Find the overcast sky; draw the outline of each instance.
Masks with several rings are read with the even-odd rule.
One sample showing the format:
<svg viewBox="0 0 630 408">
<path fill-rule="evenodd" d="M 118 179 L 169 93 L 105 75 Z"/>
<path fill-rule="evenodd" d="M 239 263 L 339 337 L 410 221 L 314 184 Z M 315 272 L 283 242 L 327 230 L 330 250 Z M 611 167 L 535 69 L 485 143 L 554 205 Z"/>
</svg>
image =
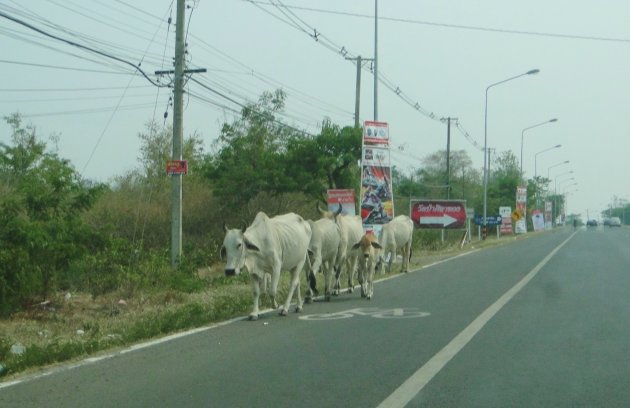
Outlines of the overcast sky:
<svg viewBox="0 0 630 408">
<path fill-rule="evenodd" d="M 487 142 L 497 153 L 510 150 L 520 159 L 522 130 L 557 117 L 558 121 L 525 131 L 522 169 L 527 177 L 550 174 L 552 188 L 568 192 L 568 212 L 593 215 L 610 205 L 614 196 L 629 200 L 630 108 L 630 2 L 622 0 L 590 2 L 535 0 L 526 2 L 451 0 L 379 0 L 378 69 L 385 82 L 378 87 L 378 119 L 389 123 L 393 147 L 392 162 L 403 170 L 420 167 L 420 158 L 446 147 L 446 126 L 438 119 L 450 116 L 459 119 L 460 128 L 452 128 L 451 149 L 466 149 L 478 169 L 483 167 L 485 89 L 490 85 L 537 68 L 540 74 L 524 76 L 490 88 L 488 95 Z M 242 103 L 256 100 L 263 91 L 283 88 L 288 94 L 286 115 L 280 120 L 316 134 L 324 116 L 341 125 L 353 125 L 356 67 L 342 56 L 372 58 L 374 54 L 374 0 L 292 0 L 251 2 L 240 0 L 201 0 L 188 2 L 188 68 L 208 68 L 207 74 L 194 74 L 194 79 L 230 98 L 226 99 L 189 80 L 185 105 L 185 135 L 197 130 L 210 150 L 223 122 L 232 120 Z M 156 88 L 129 65 L 87 52 L 0 17 L 0 112 L 3 116 L 18 111 L 44 136 L 59 134 L 58 149 L 86 177 L 103 181 L 137 167 L 139 141 L 137 135 L 152 118 L 163 123 L 170 90 Z M 174 46 L 175 1 L 169 0 L 1 0 L 0 11 L 52 34 L 90 47 L 138 65 L 155 81 L 154 70 L 171 69 Z M 368 63 L 362 74 L 360 121 L 374 119 L 374 86 Z M 9 127 L 0 125 L 0 143 L 9 141 Z M 562 147 L 544 151 L 560 143 Z"/>
</svg>

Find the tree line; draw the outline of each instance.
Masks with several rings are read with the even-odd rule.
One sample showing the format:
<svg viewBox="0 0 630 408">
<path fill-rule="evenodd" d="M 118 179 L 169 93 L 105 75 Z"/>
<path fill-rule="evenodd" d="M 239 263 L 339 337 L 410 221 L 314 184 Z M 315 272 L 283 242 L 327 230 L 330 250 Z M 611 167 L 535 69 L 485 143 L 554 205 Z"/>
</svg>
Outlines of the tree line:
<svg viewBox="0 0 630 408">
<path fill-rule="evenodd" d="M 38 134 L 34 125 L 24 123 L 19 113 L 4 118 L 10 130 L 10 143 L 0 144 L 0 315 L 4 316 L 45 299 L 55 291 L 84 291 L 97 295 L 116 290 L 128 291 L 170 289 L 188 291 L 200 290 L 209 283 L 198 278 L 196 271 L 217 261 L 223 234 L 222 226 L 248 224 L 259 210 L 272 215 L 293 211 L 307 218 L 317 219 L 316 202 L 325 202 L 327 188 L 359 188 L 362 129 L 343 127 L 324 119 L 319 134 L 311 135 L 278 122 L 275 117 L 284 109 L 286 95 L 279 90 L 264 93 L 257 102 L 244 107 L 239 118 L 224 124 L 209 151 L 205 151 L 201 134 L 187 135 L 184 145 L 184 158 L 188 160 L 189 174 L 185 176 L 183 210 L 184 256 L 176 271 L 171 268 L 169 258 L 170 232 L 170 180 L 165 173 L 165 164 L 171 154 L 172 127 L 150 122 L 138 135 L 141 142 L 137 168 L 103 183 L 86 180 Z M 410 198 L 462 199 L 479 214 L 483 210 L 483 187 L 481 170 L 474 167 L 467 151 L 459 150 L 450 153 L 450 175 L 446 175 L 446 151 L 427 154 L 411 172 L 393 165 L 393 187 L 397 214 L 408 214 Z M 496 155 L 492 163 L 488 191 L 488 212 L 495 213 L 501 205 L 513 205 L 520 175 L 517 157 L 510 151 Z M 528 181 L 528 195 L 541 197 L 550 181 L 539 177 Z M 429 235 L 419 242 L 426 246 L 439 238 Z"/>
</svg>

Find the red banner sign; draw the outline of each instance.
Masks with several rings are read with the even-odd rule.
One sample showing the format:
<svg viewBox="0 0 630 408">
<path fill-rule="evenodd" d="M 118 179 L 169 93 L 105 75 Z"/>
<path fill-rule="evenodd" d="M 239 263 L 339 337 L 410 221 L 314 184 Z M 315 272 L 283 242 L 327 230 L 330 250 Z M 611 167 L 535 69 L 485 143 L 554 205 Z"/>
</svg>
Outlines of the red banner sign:
<svg viewBox="0 0 630 408">
<path fill-rule="evenodd" d="M 187 174 L 188 169 L 186 160 L 168 160 L 166 166 L 166 171 L 168 175 L 176 175 Z"/>
<path fill-rule="evenodd" d="M 414 223 L 417 228 L 435 228 L 456 229 L 465 228 L 466 216 L 466 212 L 465 201 L 445 200 L 438 201 L 430 200 L 411 200 L 411 217 Z"/>
</svg>

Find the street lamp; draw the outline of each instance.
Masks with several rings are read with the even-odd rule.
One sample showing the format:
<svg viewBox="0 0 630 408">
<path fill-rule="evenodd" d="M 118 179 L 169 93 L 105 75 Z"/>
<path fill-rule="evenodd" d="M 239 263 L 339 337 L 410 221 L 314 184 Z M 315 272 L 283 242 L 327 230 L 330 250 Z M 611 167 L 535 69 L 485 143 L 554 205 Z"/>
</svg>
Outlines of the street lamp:
<svg viewBox="0 0 630 408">
<path fill-rule="evenodd" d="M 548 175 L 547 179 L 550 179 L 550 169 L 564 164 L 568 164 L 569 162 L 569 160 L 567 160 L 553 165 L 549 167 L 548 168 Z"/>
<path fill-rule="evenodd" d="M 559 174 L 555 177 L 555 182 L 554 193 L 557 194 L 557 192 L 558 178 L 565 175 L 572 174 L 575 172 L 571 171 L 573 170 L 569 171 Z M 571 178 L 569 179 L 573 179 L 575 178 Z M 561 182 L 563 181 L 562 179 Z"/>
<path fill-rule="evenodd" d="M 527 127 L 522 130 L 521 146 L 520 173 L 520 177 L 522 181 L 523 179 L 523 153 L 524 137 L 524 133 L 528 130 L 550 123 L 557 122 L 558 120 L 557 118 L 553 118 L 553 119 L 543 122 Z"/>
<path fill-rule="evenodd" d="M 503 80 L 489 85 L 486 89 L 485 96 L 484 123 L 484 189 L 483 212 L 483 227 L 485 233 L 487 226 L 487 191 L 488 185 L 487 152 L 487 121 L 488 93 L 489 89 L 495 86 L 518 78 L 527 75 L 531 75 L 539 73 L 541 71 L 538 69 L 533 69 L 526 72 Z"/>
<path fill-rule="evenodd" d="M 535 156 L 535 168 L 534 179 L 536 178 L 537 174 L 537 156 L 542 153 L 558 148 L 562 147 L 562 145 L 560 144 L 554 146 L 543 150 L 536 153 Z"/>
</svg>

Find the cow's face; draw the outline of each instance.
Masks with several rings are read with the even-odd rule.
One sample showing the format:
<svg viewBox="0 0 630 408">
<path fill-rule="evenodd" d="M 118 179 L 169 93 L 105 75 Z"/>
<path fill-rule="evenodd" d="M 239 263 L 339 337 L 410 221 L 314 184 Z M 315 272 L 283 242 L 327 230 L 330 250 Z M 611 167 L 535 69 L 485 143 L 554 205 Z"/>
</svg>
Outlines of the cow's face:
<svg viewBox="0 0 630 408">
<path fill-rule="evenodd" d="M 353 246 L 353 249 L 359 249 L 363 259 L 367 260 L 370 259 L 374 259 L 375 255 L 375 250 L 382 248 L 373 234 L 365 234 L 358 243 Z"/>
<path fill-rule="evenodd" d="M 244 261 L 244 248 L 243 231 L 239 229 L 226 229 L 226 234 L 220 252 L 221 260 L 225 261 L 225 275 L 228 276 L 238 275 L 243 267 Z"/>
</svg>

